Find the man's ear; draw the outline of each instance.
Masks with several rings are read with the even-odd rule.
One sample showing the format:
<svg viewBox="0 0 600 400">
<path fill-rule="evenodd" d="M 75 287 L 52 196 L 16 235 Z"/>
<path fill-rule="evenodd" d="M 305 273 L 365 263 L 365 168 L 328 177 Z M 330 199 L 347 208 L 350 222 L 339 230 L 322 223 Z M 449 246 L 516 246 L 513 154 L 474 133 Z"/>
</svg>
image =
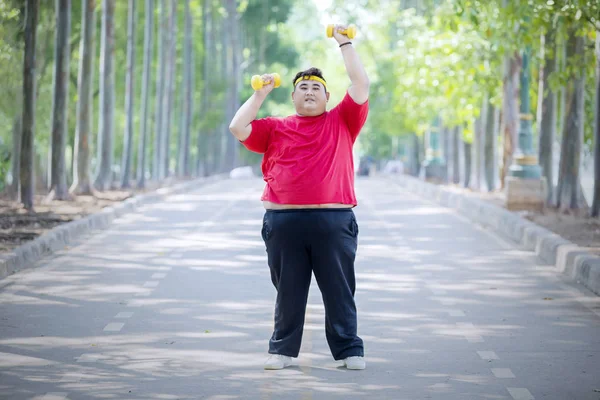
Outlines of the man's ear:
<svg viewBox="0 0 600 400">
<path fill-rule="evenodd" d="M 326 97 L 328 102 L 330 97 L 330 92 L 326 92 Z"/>
<path fill-rule="evenodd" d="M 294 101 L 294 97 L 295 91 L 292 91 L 291 94 L 292 101 Z"/>
</svg>

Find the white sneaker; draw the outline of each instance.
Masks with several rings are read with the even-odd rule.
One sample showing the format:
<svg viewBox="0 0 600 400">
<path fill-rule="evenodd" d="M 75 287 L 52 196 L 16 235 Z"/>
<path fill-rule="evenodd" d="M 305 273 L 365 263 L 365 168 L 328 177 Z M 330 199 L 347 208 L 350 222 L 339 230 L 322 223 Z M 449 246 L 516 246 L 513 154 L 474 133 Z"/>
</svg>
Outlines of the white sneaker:
<svg viewBox="0 0 600 400">
<path fill-rule="evenodd" d="M 287 356 L 278 354 L 271 354 L 267 360 L 264 365 L 264 370 L 279 370 L 289 366 L 292 364 L 292 357 Z"/>
<path fill-rule="evenodd" d="M 365 362 L 363 357 L 359 356 L 352 356 L 343 360 L 344 362 L 345 367 L 350 370 L 364 370 L 366 367 L 366 362 Z"/>
</svg>

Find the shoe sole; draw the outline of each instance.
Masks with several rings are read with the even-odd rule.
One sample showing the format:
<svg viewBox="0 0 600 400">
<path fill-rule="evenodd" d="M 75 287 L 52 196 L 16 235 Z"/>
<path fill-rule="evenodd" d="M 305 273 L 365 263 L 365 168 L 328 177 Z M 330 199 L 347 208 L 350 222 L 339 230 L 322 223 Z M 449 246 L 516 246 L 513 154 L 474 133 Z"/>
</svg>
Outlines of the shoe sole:
<svg viewBox="0 0 600 400">
<path fill-rule="evenodd" d="M 265 365 L 264 370 L 280 370 L 286 368 L 284 367 L 276 367 L 270 366 L 266 366 Z"/>
<path fill-rule="evenodd" d="M 279 370 L 284 369 L 292 365 L 293 364 L 285 364 L 282 366 L 264 366 L 264 370 Z"/>
<path fill-rule="evenodd" d="M 366 369 L 366 365 L 360 366 L 359 367 L 349 366 L 346 364 L 345 365 L 346 369 L 351 370 L 362 370 Z"/>
</svg>

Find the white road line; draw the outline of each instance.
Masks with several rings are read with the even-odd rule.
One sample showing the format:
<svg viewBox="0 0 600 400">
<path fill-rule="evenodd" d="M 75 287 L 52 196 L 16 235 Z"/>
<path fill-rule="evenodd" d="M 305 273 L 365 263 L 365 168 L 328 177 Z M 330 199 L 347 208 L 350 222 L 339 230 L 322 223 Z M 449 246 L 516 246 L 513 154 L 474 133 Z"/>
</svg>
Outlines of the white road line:
<svg viewBox="0 0 600 400">
<path fill-rule="evenodd" d="M 456 324 L 457 328 L 463 329 L 467 331 L 464 335 L 466 339 L 469 343 L 483 343 L 484 341 L 483 337 L 475 333 L 476 329 L 476 328 L 473 323 L 457 322 Z"/>
<path fill-rule="evenodd" d="M 166 273 L 155 273 L 150 277 L 153 279 L 161 279 L 166 277 Z"/>
<path fill-rule="evenodd" d="M 120 319 L 127 319 L 132 317 L 133 313 L 134 312 L 119 312 L 115 317 L 115 318 Z"/>
<path fill-rule="evenodd" d="M 63 400 L 67 399 L 67 397 L 68 393 L 64 392 L 50 392 L 52 393 L 47 393 L 45 396 L 40 399 L 42 400 Z"/>
<path fill-rule="evenodd" d="M 143 286 L 143 287 L 148 288 L 154 288 L 158 286 L 159 285 L 159 281 L 146 281 Z"/>
<path fill-rule="evenodd" d="M 120 332 L 123 327 L 126 324 L 122 323 L 108 323 L 104 329 L 105 332 Z"/>
<path fill-rule="evenodd" d="M 476 335 L 467 335 L 469 336 L 465 336 L 466 340 L 470 343 L 483 343 L 485 342 L 483 338 L 483 337 Z"/>
<path fill-rule="evenodd" d="M 75 373 L 67 372 L 69 373 L 65 373 L 59 383 L 76 383 L 80 382 L 84 374 L 80 373 Z"/>
<path fill-rule="evenodd" d="M 484 360 L 498 360 L 499 358 L 494 351 L 477 351 L 478 355 Z"/>
<path fill-rule="evenodd" d="M 97 353 L 85 353 L 80 356 L 75 358 L 76 359 L 78 363 L 88 363 L 97 362 L 101 356 L 101 354 Z"/>
<path fill-rule="evenodd" d="M 493 373 L 496 378 L 506 379 L 510 379 L 515 378 L 515 376 L 509 368 L 491 368 L 492 373 Z"/>
<path fill-rule="evenodd" d="M 513 398 L 515 400 L 535 400 L 534 396 L 525 388 L 507 388 L 508 391 Z"/>
</svg>

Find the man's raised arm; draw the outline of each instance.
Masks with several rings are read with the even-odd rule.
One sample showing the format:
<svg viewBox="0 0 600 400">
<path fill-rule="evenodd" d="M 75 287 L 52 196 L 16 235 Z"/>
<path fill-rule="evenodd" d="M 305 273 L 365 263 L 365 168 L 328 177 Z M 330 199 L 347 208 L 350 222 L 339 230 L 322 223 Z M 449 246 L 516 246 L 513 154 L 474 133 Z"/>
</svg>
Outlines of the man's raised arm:
<svg viewBox="0 0 600 400">
<path fill-rule="evenodd" d="M 357 104 L 363 104 L 368 100 L 370 83 L 366 72 L 355 49 L 352 44 L 344 44 L 352 41 L 345 35 L 338 32 L 338 29 L 345 30 L 345 26 L 336 25 L 333 31 L 333 36 L 339 44 L 343 57 L 347 73 L 351 81 L 351 85 L 347 92 Z"/>
<path fill-rule="evenodd" d="M 270 73 L 262 76 L 264 82 L 270 82 L 254 93 L 239 109 L 234 116 L 229 126 L 229 129 L 234 136 L 240 141 L 245 141 L 250 135 L 252 131 L 252 127 L 251 123 L 255 120 L 259 110 L 268 95 L 274 86 L 274 80 Z"/>
</svg>

